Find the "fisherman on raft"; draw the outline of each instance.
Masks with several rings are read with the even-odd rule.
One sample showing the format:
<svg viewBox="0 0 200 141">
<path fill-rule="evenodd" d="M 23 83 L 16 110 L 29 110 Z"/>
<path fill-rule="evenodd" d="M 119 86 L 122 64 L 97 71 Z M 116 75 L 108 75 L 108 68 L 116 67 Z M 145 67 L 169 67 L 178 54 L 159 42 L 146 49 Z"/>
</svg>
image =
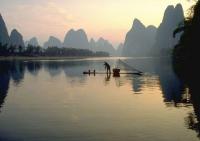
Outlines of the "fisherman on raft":
<svg viewBox="0 0 200 141">
<path fill-rule="evenodd" d="M 110 65 L 106 62 L 104 62 L 104 64 L 106 71 L 107 74 L 111 74 L 111 69 Z"/>
</svg>

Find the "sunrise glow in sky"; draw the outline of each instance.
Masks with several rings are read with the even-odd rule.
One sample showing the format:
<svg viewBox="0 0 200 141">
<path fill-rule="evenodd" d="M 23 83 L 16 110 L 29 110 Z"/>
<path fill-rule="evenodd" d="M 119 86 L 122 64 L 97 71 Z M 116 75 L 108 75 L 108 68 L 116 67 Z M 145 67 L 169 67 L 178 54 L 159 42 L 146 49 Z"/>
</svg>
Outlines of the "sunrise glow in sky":
<svg viewBox="0 0 200 141">
<path fill-rule="evenodd" d="M 95 39 L 102 37 L 111 41 L 115 45 L 121 42 L 124 42 L 125 35 L 131 27 L 133 22 L 134 18 L 138 18 L 146 25 L 153 25 L 158 26 L 162 19 L 165 10 L 168 5 L 176 5 L 177 3 L 181 3 L 186 14 L 188 8 L 193 4 L 192 1 L 182 0 L 0 0 L 0 11 L 7 25 L 9 34 L 13 28 L 18 29 L 20 33 L 22 33 L 25 41 L 33 37 L 38 37 L 40 44 L 46 41 L 50 35 L 57 37 L 62 41 L 64 40 L 64 37 L 67 31 L 72 28 L 76 29 L 83 28 L 86 32 L 89 39 L 92 37 Z"/>
</svg>

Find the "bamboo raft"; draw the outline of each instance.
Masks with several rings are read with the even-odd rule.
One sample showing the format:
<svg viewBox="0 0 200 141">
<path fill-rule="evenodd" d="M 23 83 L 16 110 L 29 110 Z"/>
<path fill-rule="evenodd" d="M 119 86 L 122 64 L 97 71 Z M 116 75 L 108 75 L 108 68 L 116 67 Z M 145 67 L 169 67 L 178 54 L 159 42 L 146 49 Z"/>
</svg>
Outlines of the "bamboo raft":
<svg viewBox="0 0 200 141">
<path fill-rule="evenodd" d="M 118 77 L 122 74 L 126 74 L 139 75 L 139 76 L 143 75 L 143 72 L 139 70 L 134 68 L 126 63 L 119 59 L 119 63 L 120 61 L 123 65 L 132 70 L 133 71 L 126 72 L 128 71 L 122 72 L 120 72 L 120 69 L 118 67 L 114 68 L 113 68 L 112 72 L 107 73 L 109 72 L 96 72 L 96 70 L 90 71 L 92 70 L 84 71 L 83 74 L 89 74 L 87 75 L 94 74 L 92 75 L 101 74 L 114 74 L 112 75 Z"/>
<path fill-rule="evenodd" d="M 101 72 L 91 71 L 84 71 L 83 74 L 88 74 L 86 75 L 94 74 L 92 75 L 99 74 L 114 74 L 112 75 L 117 76 L 123 74 L 130 74 L 137 75 L 141 75 L 144 73 L 138 72 L 117 72 L 119 73 L 113 72 L 109 73 L 105 72 Z"/>
</svg>

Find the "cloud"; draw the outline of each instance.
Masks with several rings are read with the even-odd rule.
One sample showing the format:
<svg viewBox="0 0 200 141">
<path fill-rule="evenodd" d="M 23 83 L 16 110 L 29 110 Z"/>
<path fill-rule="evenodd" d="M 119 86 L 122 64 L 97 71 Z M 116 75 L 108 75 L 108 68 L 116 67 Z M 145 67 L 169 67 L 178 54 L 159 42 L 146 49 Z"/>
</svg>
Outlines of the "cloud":
<svg viewBox="0 0 200 141">
<path fill-rule="evenodd" d="M 59 5 L 53 2 L 48 2 L 42 5 L 27 5 L 29 4 L 23 5 L 19 5 L 16 7 L 17 11 L 21 16 L 22 20 L 27 21 L 33 21 L 38 22 L 35 24 L 44 24 L 49 26 L 50 25 L 54 26 L 58 25 L 57 26 L 61 25 L 62 26 L 67 24 L 68 23 L 74 22 L 76 21 L 73 15 L 68 12 L 65 8 L 63 8 Z"/>
</svg>

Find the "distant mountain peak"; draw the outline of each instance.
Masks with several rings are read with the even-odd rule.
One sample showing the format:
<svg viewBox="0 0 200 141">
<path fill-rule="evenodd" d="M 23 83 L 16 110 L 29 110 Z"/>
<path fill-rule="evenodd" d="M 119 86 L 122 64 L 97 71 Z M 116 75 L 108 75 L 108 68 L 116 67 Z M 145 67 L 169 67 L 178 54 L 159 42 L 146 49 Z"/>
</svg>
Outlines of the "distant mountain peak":
<svg viewBox="0 0 200 141">
<path fill-rule="evenodd" d="M 49 36 L 49 40 L 54 39 L 55 39 L 57 38 L 53 36 Z"/>
<path fill-rule="evenodd" d="M 172 5 L 168 5 L 165 11 L 169 11 L 174 9 L 174 6 Z"/>
<path fill-rule="evenodd" d="M 102 37 L 101 37 L 96 41 L 99 43 L 105 43 L 106 40 Z"/>
<path fill-rule="evenodd" d="M 182 20 L 183 22 L 184 18 L 184 11 L 182 5 L 180 3 L 176 5 L 175 10 L 175 14 L 176 12 L 175 18 L 177 16 L 178 18 L 182 18 L 178 20 Z"/>
<path fill-rule="evenodd" d="M 30 39 L 37 40 L 37 39 L 38 38 L 34 37 Z"/>
<path fill-rule="evenodd" d="M 175 8 L 176 9 L 184 10 L 183 9 L 183 8 L 181 4 L 179 3 L 178 3 Z"/>
<path fill-rule="evenodd" d="M 83 49 L 87 49 L 89 48 L 89 44 L 86 32 L 82 29 L 79 29 L 77 30 L 72 29 L 68 31 L 64 39 L 64 43 L 62 44 L 66 47 L 75 48 Z"/>
<path fill-rule="evenodd" d="M 77 32 L 78 34 L 82 34 L 83 36 L 87 37 L 86 32 L 82 29 L 78 29 Z"/>
<path fill-rule="evenodd" d="M 0 15 L 0 44 L 1 42 L 4 46 L 4 44 L 9 44 L 9 37 L 6 25 L 1 14 Z"/>
<path fill-rule="evenodd" d="M 90 40 L 91 41 L 95 41 L 92 37 Z"/>
<path fill-rule="evenodd" d="M 95 41 L 92 37 L 90 40 L 90 43 L 95 43 Z"/>
<path fill-rule="evenodd" d="M 11 31 L 11 35 L 13 33 L 20 33 L 16 30 L 18 29 L 14 29 Z"/>
<path fill-rule="evenodd" d="M 40 46 L 39 45 L 38 41 L 36 37 L 31 38 L 28 42 L 25 42 L 26 47 L 28 45 L 36 46 Z"/>
<path fill-rule="evenodd" d="M 84 32 L 84 33 L 86 32 L 82 29 L 78 29 L 77 32 Z"/>
<path fill-rule="evenodd" d="M 105 40 L 103 39 L 105 38 L 101 37 L 97 40 Z"/>
<path fill-rule="evenodd" d="M 93 51 L 101 51 L 108 52 L 111 56 L 115 56 L 116 55 L 116 51 L 111 43 L 107 40 L 102 37 L 100 37 L 95 43 L 95 40 L 93 39 L 90 40 L 90 45 Z"/>
<path fill-rule="evenodd" d="M 0 12 L 0 21 L 4 20 L 3 19 L 2 15 L 1 14 Z"/>
<path fill-rule="evenodd" d="M 170 17 L 173 17 L 174 11 L 174 6 L 173 5 L 169 5 L 166 9 L 164 13 L 164 14 L 162 22 L 165 22 L 165 20 L 169 20 Z"/>
<path fill-rule="evenodd" d="M 23 36 L 20 34 L 22 33 L 20 33 L 15 29 L 13 29 L 10 36 L 10 44 L 17 47 L 21 46 L 24 47 L 25 45 L 24 46 Z"/>
<path fill-rule="evenodd" d="M 57 38 L 53 36 L 49 36 L 48 41 L 44 43 L 44 48 L 53 47 L 57 47 L 61 48 L 62 46 L 62 42 Z"/>
<path fill-rule="evenodd" d="M 70 32 L 71 31 L 75 31 L 73 28 L 68 31 Z"/>
<path fill-rule="evenodd" d="M 67 32 L 70 33 L 74 33 L 76 31 L 73 29 L 71 29 Z"/>
<path fill-rule="evenodd" d="M 138 19 L 136 19 L 138 18 L 134 19 L 132 29 L 144 29 L 145 27 L 143 23 Z"/>
<path fill-rule="evenodd" d="M 181 4 L 178 4 L 174 7 L 173 5 L 169 5 L 166 9 L 164 14 L 163 19 L 159 27 L 158 28 L 156 37 L 156 41 L 152 50 L 156 50 L 154 52 L 154 54 L 159 55 L 167 54 L 167 50 L 173 49 L 174 47 L 178 42 L 180 38 L 180 34 L 175 38 L 172 37 L 173 32 L 177 27 L 184 19 L 184 14 L 183 9 Z"/>
<path fill-rule="evenodd" d="M 135 18 L 133 22 L 133 26 L 135 24 L 142 24 L 140 20 L 136 18 Z"/>
<path fill-rule="evenodd" d="M 126 35 L 125 41 L 123 47 L 124 48 L 120 47 L 122 50 L 122 55 L 125 56 L 148 56 L 150 52 L 150 47 L 154 45 L 153 44 L 155 40 L 156 31 L 156 27 L 152 26 L 148 26 L 146 29 L 145 25 L 139 20 L 138 19 L 134 19 L 132 28 L 128 32 Z"/>
</svg>

